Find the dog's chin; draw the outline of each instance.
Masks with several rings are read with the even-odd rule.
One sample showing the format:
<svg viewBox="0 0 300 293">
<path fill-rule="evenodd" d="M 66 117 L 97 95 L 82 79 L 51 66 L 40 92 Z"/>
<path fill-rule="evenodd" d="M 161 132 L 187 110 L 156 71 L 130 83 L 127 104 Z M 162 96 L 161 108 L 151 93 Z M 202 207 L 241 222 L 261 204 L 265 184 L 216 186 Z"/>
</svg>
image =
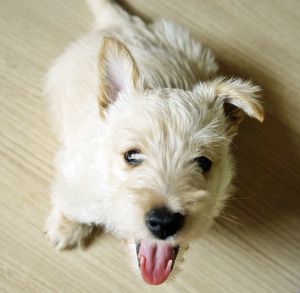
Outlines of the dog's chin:
<svg viewBox="0 0 300 293">
<path fill-rule="evenodd" d="M 166 241 L 160 240 L 147 239 L 143 239 L 136 242 L 136 251 L 138 262 L 139 267 L 143 280 L 147 283 L 153 285 L 159 285 L 166 281 L 170 274 L 173 268 L 179 249 L 178 245 L 175 246 Z"/>
</svg>

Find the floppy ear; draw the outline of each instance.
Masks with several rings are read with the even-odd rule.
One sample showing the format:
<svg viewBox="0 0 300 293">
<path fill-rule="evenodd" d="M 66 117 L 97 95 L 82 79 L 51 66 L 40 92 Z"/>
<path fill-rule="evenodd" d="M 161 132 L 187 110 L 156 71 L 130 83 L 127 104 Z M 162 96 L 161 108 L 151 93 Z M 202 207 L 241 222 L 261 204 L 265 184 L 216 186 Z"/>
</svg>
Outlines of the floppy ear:
<svg viewBox="0 0 300 293">
<path fill-rule="evenodd" d="M 260 87 L 254 85 L 249 81 L 245 81 L 239 78 L 226 80 L 223 78 L 214 81 L 215 85 L 215 92 L 217 101 L 221 102 L 223 105 L 224 112 L 231 126 L 237 127 L 239 123 L 243 120 L 245 114 L 258 120 L 263 123 L 264 117 L 264 111 L 259 93 L 261 91 Z"/>
<path fill-rule="evenodd" d="M 109 105 L 117 100 L 120 92 L 129 92 L 137 90 L 137 86 L 139 78 L 139 73 L 135 62 L 131 54 L 124 44 L 114 38 L 108 37 L 103 37 L 102 45 L 100 51 L 98 61 L 98 68 L 100 81 L 99 84 L 99 93 L 98 100 L 100 115 L 104 118 L 104 111 Z"/>
</svg>

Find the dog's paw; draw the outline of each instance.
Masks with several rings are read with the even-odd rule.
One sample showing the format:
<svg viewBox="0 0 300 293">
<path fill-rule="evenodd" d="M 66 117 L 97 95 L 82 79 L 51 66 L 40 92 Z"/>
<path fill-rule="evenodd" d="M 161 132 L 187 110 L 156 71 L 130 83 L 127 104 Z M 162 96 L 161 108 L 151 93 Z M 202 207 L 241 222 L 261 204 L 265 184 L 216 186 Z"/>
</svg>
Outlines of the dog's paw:
<svg viewBox="0 0 300 293">
<path fill-rule="evenodd" d="M 65 216 L 59 209 L 53 208 L 46 222 L 45 232 L 49 241 L 55 248 L 60 249 L 72 248 L 76 246 L 84 246 L 84 243 L 90 234 L 94 226 L 91 226 L 72 221 L 65 217 Z"/>
</svg>

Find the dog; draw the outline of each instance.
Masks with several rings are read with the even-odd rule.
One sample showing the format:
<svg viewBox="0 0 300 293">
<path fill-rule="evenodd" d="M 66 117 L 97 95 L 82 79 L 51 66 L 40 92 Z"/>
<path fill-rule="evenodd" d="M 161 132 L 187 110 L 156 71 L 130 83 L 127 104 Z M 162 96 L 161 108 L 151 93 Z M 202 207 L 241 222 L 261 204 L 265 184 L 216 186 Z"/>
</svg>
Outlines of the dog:
<svg viewBox="0 0 300 293">
<path fill-rule="evenodd" d="M 231 149 L 231 143 L 245 114 L 262 122 L 264 114 L 259 87 L 239 78 L 226 78 L 217 76 L 218 66 L 212 52 L 196 40 L 183 28 L 169 21 L 160 20 L 147 24 L 138 17 L 131 15 L 115 2 L 106 0 L 86 0 L 95 18 L 91 31 L 66 49 L 64 53 L 54 62 L 47 75 L 45 94 L 48 98 L 53 125 L 61 146 L 55 160 L 56 175 L 51 191 L 52 209 L 46 222 L 46 233 L 52 245 L 60 249 L 76 246 L 89 237 L 93 226 L 101 226 L 106 231 L 127 242 L 132 259 L 142 278 L 146 283 L 156 285 L 163 283 L 171 273 L 178 253 L 182 253 L 191 241 L 198 238 L 209 228 L 224 206 L 226 199 L 232 194 L 232 180 L 235 172 Z"/>
</svg>

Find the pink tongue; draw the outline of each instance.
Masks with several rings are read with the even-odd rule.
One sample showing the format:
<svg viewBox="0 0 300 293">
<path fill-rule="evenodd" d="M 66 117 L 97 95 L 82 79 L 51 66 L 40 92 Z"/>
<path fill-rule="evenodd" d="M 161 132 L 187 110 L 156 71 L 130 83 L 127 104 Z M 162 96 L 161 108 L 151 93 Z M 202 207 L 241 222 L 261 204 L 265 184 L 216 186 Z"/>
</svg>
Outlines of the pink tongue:
<svg viewBox="0 0 300 293">
<path fill-rule="evenodd" d="M 164 282 L 170 274 L 172 265 L 174 258 L 174 251 L 171 245 L 170 245 L 164 241 L 159 241 L 155 242 L 147 239 L 141 241 L 138 257 L 140 261 L 140 270 L 144 281 L 150 284 L 154 285 L 158 285 Z"/>
</svg>

